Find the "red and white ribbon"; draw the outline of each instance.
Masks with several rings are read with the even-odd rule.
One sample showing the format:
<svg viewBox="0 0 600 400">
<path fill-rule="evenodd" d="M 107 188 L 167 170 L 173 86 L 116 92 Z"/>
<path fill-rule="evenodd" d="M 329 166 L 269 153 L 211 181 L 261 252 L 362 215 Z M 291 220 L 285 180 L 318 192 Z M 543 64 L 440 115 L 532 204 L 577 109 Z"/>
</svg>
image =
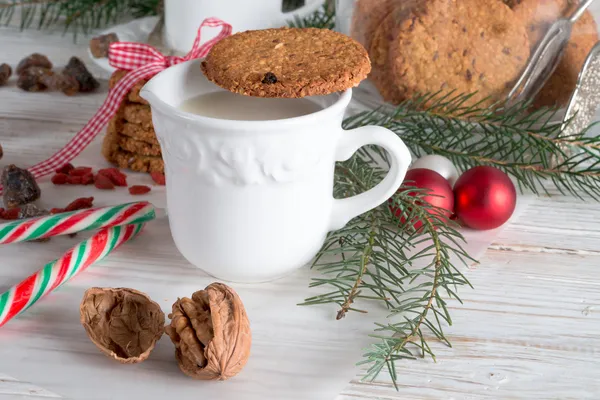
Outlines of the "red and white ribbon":
<svg viewBox="0 0 600 400">
<path fill-rule="evenodd" d="M 167 68 L 185 61 L 206 56 L 213 45 L 220 40 L 230 35 L 232 31 L 231 25 L 216 18 L 208 18 L 203 21 L 199 29 L 191 50 L 185 57 L 165 56 L 153 47 L 145 44 L 129 42 L 117 42 L 110 45 L 109 52 L 109 64 L 116 68 L 130 71 L 116 85 L 110 92 L 103 104 L 89 122 L 59 151 L 49 158 L 27 169 L 37 178 L 50 174 L 60 167 L 70 162 L 82 152 L 101 131 L 116 113 L 124 97 L 138 81 L 152 77 Z M 205 27 L 221 27 L 220 33 L 214 38 L 201 45 L 201 30 Z M 0 195 L 3 189 L 0 185 Z"/>
</svg>

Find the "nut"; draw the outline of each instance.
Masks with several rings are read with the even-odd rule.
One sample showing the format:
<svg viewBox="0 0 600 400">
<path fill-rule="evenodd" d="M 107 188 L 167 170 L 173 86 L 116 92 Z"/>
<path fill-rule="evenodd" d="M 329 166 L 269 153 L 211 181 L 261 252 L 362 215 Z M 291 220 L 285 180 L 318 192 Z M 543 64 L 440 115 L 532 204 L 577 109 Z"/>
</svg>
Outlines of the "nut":
<svg viewBox="0 0 600 400">
<path fill-rule="evenodd" d="M 129 288 L 90 288 L 85 293 L 80 308 L 80 320 L 92 342 L 106 355 L 122 363 L 128 364 L 141 362 L 147 358 L 164 331 L 165 316 L 158 304 L 154 302 L 144 293 Z"/>
<path fill-rule="evenodd" d="M 166 326 L 165 330 L 176 347 L 175 355 L 182 372 L 193 378 L 201 380 L 226 380 L 238 374 L 246 363 L 249 356 L 251 344 L 251 334 L 249 321 L 243 305 L 239 297 L 233 289 L 221 283 L 213 283 L 203 290 L 195 292 L 191 299 L 187 298 L 178 299 L 173 305 L 170 325 Z"/>
</svg>

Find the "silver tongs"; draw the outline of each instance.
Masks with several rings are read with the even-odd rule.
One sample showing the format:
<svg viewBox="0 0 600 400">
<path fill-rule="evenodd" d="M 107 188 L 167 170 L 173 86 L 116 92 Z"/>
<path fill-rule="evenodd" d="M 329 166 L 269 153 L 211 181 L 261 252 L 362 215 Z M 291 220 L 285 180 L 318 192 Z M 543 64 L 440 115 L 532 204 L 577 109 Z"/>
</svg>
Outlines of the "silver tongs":
<svg viewBox="0 0 600 400">
<path fill-rule="evenodd" d="M 562 18 L 553 23 L 548 31 L 532 55 L 525 69 L 516 84 L 510 92 L 507 98 L 507 102 L 509 106 L 527 99 L 533 99 L 541 89 L 552 74 L 560 61 L 571 35 L 573 25 L 582 16 L 585 11 L 595 0 L 585 0 L 579 6 L 568 18 Z"/>
</svg>

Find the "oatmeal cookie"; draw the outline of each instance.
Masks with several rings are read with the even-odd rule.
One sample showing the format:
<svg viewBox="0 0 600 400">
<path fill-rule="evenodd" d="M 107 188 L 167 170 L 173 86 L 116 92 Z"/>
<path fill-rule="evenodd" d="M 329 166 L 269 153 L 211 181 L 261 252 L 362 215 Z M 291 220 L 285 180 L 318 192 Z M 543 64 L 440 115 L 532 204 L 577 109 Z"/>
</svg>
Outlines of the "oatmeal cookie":
<svg viewBox="0 0 600 400">
<path fill-rule="evenodd" d="M 502 99 L 519 76 L 529 57 L 529 43 L 524 24 L 516 19 L 512 10 L 500 0 L 413 0 L 399 2 L 376 29 L 369 51 L 373 64 L 373 81 L 386 101 L 396 104 L 420 94 L 454 91 L 458 93 L 477 93 L 469 100 L 470 104 L 485 99 L 487 104 Z"/>
<path fill-rule="evenodd" d="M 357 86 L 370 73 L 370 62 L 366 51 L 362 45 L 348 36 L 326 29 L 304 28 L 280 28 L 241 32 L 223 39 L 213 46 L 202 65 L 202 69 L 207 78 L 219 86 L 233 92 L 251 96 L 293 98 L 316 95 L 325 95 Z"/>
<path fill-rule="evenodd" d="M 126 98 L 129 102 L 142 104 L 147 105 L 150 104 L 139 95 L 141 89 L 149 80 L 142 80 L 134 85 L 130 91 Z M 112 89 L 120 79 L 121 79 L 126 75 L 128 71 L 122 70 L 116 70 L 111 76 L 109 80 L 109 89 Z"/>
<path fill-rule="evenodd" d="M 392 8 L 372 33 L 369 50 L 369 54 L 372 64 L 372 70 L 369 76 L 370 80 L 374 83 L 379 92 L 386 101 L 397 104 L 405 99 L 405 91 L 402 86 L 398 86 L 394 82 L 391 74 L 390 49 L 392 42 L 391 34 L 395 31 L 397 22 L 406 18 L 414 11 L 418 8 L 423 8 L 424 3 L 419 0 L 407 0 L 402 3 L 402 8 L 396 3 L 394 8 Z"/>
<path fill-rule="evenodd" d="M 358 0 L 354 7 L 350 31 L 351 37 L 359 42 L 368 50 L 375 31 L 385 18 L 392 10 L 398 0 Z"/>
<path fill-rule="evenodd" d="M 140 125 L 143 129 L 148 130 L 153 130 L 151 110 L 150 107 L 151 106 L 138 104 L 129 103 L 122 106 L 122 117 L 127 121 L 136 124 Z"/>
<path fill-rule="evenodd" d="M 108 130 L 106 136 L 105 136 L 102 149 L 102 153 L 105 159 L 109 162 L 116 165 L 120 168 L 127 168 L 139 172 L 159 172 L 164 173 L 164 163 L 161 156 L 150 156 L 132 153 L 132 152 L 122 149 L 119 145 L 119 134 L 115 131 Z"/>
<path fill-rule="evenodd" d="M 590 51 L 598 40 L 598 33 L 595 21 L 590 12 L 586 11 L 580 18 L 573 27 L 571 37 L 560 62 L 555 71 L 538 94 L 534 102 L 534 107 L 553 106 L 563 106 L 567 104 L 575 88 L 580 71 Z M 519 0 L 513 8 L 516 15 L 526 24 L 532 50 L 536 48 L 553 22 L 560 18 L 569 16 L 577 6 L 577 2 L 572 0 Z"/>
<path fill-rule="evenodd" d="M 382 39 L 372 43 L 371 54 L 381 51 L 383 60 L 388 57 L 389 79 L 398 90 L 396 97 L 387 96 L 386 100 L 396 103 L 420 94 L 454 91 L 458 93 L 476 93 L 467 104 L 485 100 L 487 105 L 502 99 L 508 92 L 526 64 L 530 53 L 528 37 L 523 23 L 514 17 L 514 12 L 500 0 L 416 0 L 416 2 L 399 2 L 391 14 L 393 29 L 380 32 Z M 390 24 L 383 22 L 377 30 L 390 29 Z M 385 94 L 384 83 L 375 81 L 379 89 Z"/>
<path fill-rule="evenodd" d="M 138 172 L 145 172 L 149 173 L 156 172 L 164 173 L 164 163 L 162 157 L 152 156 L 144 156 L 136 154 L 120 149 L 114 153 L 113 152 L 112 162 L 120 168 L 126 168 Z"/>
<path fill-rule="evenodd" d="M 144 129 L 142 125 L 124 121 L 120 128 L 119 133 L 123 135 L 127 136 L 133 139 L 147 143 L 151 145 L 158 146 L 159 144 L 155 133 L 154 128 Z"/>
<path fill-rule="evenodd" d="M 137 140 L 125 135 L 119 134 L 117 137 L 117 142 L 119 147 L 124 150 L 128 151 L 137 155 L 148 156 L 162 156 L 160 145 L 149 144 L 149 143 L 143 141 Z"/>
</svg>

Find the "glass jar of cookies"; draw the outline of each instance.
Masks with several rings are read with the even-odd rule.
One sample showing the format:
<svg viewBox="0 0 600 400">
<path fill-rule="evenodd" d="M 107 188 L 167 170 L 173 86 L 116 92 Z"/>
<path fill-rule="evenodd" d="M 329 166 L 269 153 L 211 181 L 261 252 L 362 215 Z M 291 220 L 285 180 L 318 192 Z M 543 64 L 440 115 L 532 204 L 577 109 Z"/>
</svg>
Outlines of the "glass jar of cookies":
<svg viewBox="0 0 600 400">
<path fill-rule="evenodd" d="M 372 63 L 372 70 L 368 79 L 355 90 L 355 98 L 368 106 L 394 105 L 426 95 L 439 94 L 472 94 L 466 104 L 490 104 L 504 100 L 526 67 L 532 53 L 553 22 L 560 18 L 569 17 L 578 7 L 578 0 L 336 0 L 336 30 L 353 37 L 367 49 Z M 579 73 L 591 49 L 599 41 L 595 15 L 600 16 L 600 2 L 596 2 L 578 19 L 559 64 L 533 101 L 534 106 L 565 106 L 573 93 Z"/>
</svg>

